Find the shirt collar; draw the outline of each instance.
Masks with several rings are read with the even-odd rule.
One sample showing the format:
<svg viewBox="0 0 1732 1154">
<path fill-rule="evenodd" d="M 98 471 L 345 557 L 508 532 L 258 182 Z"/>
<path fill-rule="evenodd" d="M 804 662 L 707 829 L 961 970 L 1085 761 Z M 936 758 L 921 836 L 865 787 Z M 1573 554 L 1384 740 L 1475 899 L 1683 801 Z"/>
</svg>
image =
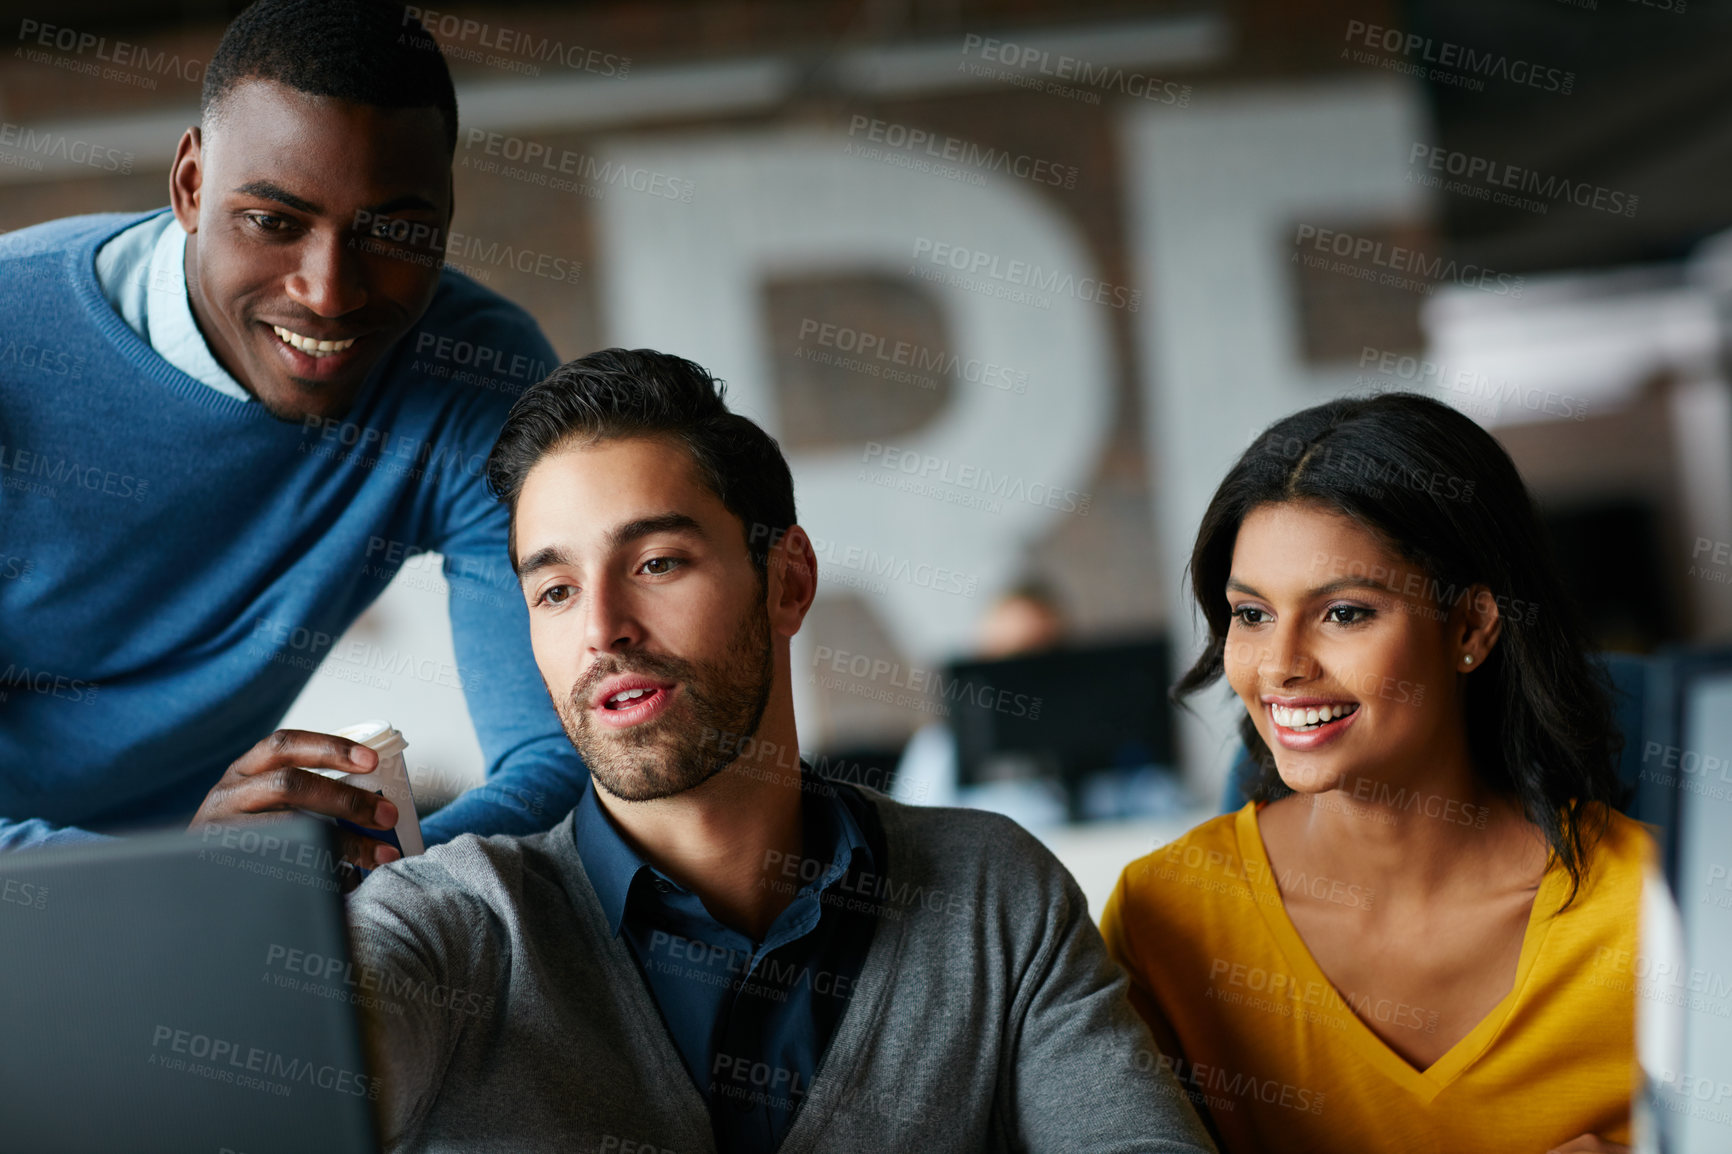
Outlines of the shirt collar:
<svg viewBox="0 0 1732 1154">
<path fill-rule="evenodd" d="M 241 401 L 252 401 L 252 397 L 218 362 L 198 327 L 190 304 L 184 266 L 187 242 L 187 235 L 172 215 L 151 255 L 147 311 L 146 315 L 150 342 L 159 355 L 182 371 L 216 390 Z"/>
<path fill-rule="evenodd" d="M 618 935 L 632 883 L 640 872 L 651 867 L 623 838 L 597 799 L 598 788 L 592 781 L 576 805 L 573 831 L 583 865 L 607 918 L 611 935 Z"/>
<path fill-rule="evenodd" d="M 802 824 L 807 857 L 829 861 L 827 866 L 816 878 L 802 885 L 799 892 L 822 891 L 853 869 L 873 870 L 873 853 L 859 818 L 849 803 L 848 786 L 822 778 L 802 760 Z M 573 832 L 585 870 L 605 913 L 611 934 L 618 936 L 634 883 L 642 872 L 659 873 L 626 842 L 597 799 L 597 789 L 592 782 L 575 807 Z"/>
<path fill-rule="evenodd" d="M 802 762 L 802 813 L 804 841 L 809 858 L 828 857 L 829 866 L 814 882 L 801 889 L 822 891 L 853 869 L 873 870 L 873 854 L 861 823 L 852 803 L 854 796 L 849 786 L 822 777 Z"/>
</svg>

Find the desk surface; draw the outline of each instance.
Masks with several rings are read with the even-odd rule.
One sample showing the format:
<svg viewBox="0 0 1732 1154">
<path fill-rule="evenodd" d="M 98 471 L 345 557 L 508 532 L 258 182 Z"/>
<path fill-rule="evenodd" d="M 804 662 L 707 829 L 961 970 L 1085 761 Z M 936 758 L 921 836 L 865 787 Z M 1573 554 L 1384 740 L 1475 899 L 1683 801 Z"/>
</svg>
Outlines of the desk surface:
<svg viewBox="0 0 1732 1154">
<path fill-rule="evenodd" d="M 1098 922 L 1104 904 L 1125 865 L 1175 839 L 1198 824 L 1217 815 L 1213 807 L 1201 806 L 1184 813 L 1165 818 L 1088 823 L 1053 827 L 1035 832 L 1073 874 L 1087 897 L 1091 917 Z"/>
</svg>

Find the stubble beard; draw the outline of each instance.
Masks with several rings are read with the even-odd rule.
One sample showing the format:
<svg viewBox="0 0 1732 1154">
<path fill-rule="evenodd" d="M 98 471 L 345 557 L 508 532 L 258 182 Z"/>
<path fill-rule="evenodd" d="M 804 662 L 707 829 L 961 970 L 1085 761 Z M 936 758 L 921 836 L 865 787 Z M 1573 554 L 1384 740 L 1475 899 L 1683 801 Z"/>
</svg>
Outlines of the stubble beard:
<svg viewBox="0 0 1732 1154">
<path fill-rule="evenodd" d="M 704 783 L 731 764 L 745 739 L 755 736 L 768 703 L 773 681 L 774 667 L 767 610 L 759 601 L 738 626 L 722 660 L 693 662 L 663 654 L 630 653 L 599 660 L 561 702 L 556 701 L 563 728 L 597 782 L 607 793 L 627 802 L 647 801 L 679 795 Z M 656 719 L 624 730 L 608 730 L 594 723 L 588 705 L 603 680 L 627 673 L 679 684 L 679 697 Z"/>
</svg>

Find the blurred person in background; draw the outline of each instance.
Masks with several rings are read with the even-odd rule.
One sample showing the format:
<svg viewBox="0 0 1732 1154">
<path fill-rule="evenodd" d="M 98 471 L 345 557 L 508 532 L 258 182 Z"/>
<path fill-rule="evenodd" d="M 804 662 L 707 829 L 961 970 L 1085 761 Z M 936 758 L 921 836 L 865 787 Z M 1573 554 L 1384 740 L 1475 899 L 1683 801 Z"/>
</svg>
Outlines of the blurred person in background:
<svg viewBox="0 0 1732 1154">
<path fill-rule="evenodd" d="M 941 721 L 922 726 L 912 735 L 899 762 L 891 786 L 892 796 L 905 803 L 938 805 L 981 804 L 1014 817 L 1026 825 L 1045 825 L 1064 820 L 1065 803 L 1061 790 L 1018 790 L 1014 797 L 971 791 L 965 796 L 961 786 L 957 742 L 951 727 Z M 979 621 L 974 656 L 988 661 L 1042 652 L 1062 644 L 1069 629 L 1057 592 L 1041 579 L 1027 578 L 1010 587 L 994 601 Z"/>
<path fill-rule="evenodd" d="M 378 755 L 333 735 L 273 730 L 335 641 L 383 590 L 406 555 L 443 553 L 459 676 L 486 760 L 489 787 L 461 797 L 424 825 L 425 839 L 544 828 L 573 806 L 587 779 L 539 688 L 522 604 L 504 562 L 507 518 L 485 491 L 482 466 L 514 394 L 556 362 L 552 349 L 524 310 L 441 265 L 452 212 L 457 106 L 441 51 L 402 5 L 376 0 L 259 0 L 230 25 L 205 73 L 200 125 L 186 130 L 169 173 L 169 210 L 66 218 L 19 230 L 0 240 L 0 345 L 48 351 L 9 361 L 0 395 L 0 541 L 32 562 L 29 579 L 0 583 L 0 644 L 8 684 L 0 714 L 0 850 L 74 841 L 150 823 L 240 821 L 295 807 L 385 831 L 397 820 L 390 801 L 297 767 L 371 771 Z M 470 384 L 425 368 L 452 345 L 483 351 L 501 375 Z M 345 831 L 345 858 L 365 868 L 398 856 L 395 848 Z M 70 382 L 30 371 L 57 351 L 76 350 L 84 370 Z"/>
<path fill-rule="evenodd" d="M 976 655 L 985 659 L 999 659 L 1048 650 L 1062 643 L 1069 630 L 1056 590 L 1040 579 L 1027 579 L 1013 586 L 998 598 L 983 617 L 978 627 Z"/>
<path fill-rule="evenodd" d="M 1520 477 L 1501 445 L 1465 416 L 1428 398 L 1392 394 L 1320 405 L 1275 423 L 1236 462 L 1209 504 L 1191 558 L 1192 592 L 1209 625 L 1208 646 L 1174 691 L 1188 696 L 1224 679 L 1244 706 L 1240 735 L 1263 771 L 1252 801 L 1127 867 L 1101 918 L 1108 946 L 1131 976 L 1133 1001 L 1225 1151 L 1619 1151 L 1628 1140 L 1636 1072 L 1634 988 L 1612 960 L 1636 957 L 1639 900 L 1651 838 L 1621 813 L 1610 702 Z"/>
</svg>

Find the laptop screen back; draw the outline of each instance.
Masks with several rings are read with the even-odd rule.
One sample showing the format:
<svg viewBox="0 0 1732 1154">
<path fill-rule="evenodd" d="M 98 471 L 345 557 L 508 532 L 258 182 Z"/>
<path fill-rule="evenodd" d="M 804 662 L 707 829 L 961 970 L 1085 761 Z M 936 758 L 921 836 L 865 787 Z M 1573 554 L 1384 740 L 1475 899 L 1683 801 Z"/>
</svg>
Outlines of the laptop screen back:
<svg viewBox="0 0 1732 1154">
<path fill-rule="evenodd" d="M 96 1151 L 261 1154 L 314 1151 L 365 1154 L 376 1149 L 371 1109 L 379 1091 L 364 1067 L 354 1004 L 362 996 L 351 968 L 332 844 L 325 825 L 301 821 L 206 831 L 204 836 L 154 835 L 103 844 L 0 856 L 0 1117 L 0 1149 L 44 1154 Z"/>
</svg>

